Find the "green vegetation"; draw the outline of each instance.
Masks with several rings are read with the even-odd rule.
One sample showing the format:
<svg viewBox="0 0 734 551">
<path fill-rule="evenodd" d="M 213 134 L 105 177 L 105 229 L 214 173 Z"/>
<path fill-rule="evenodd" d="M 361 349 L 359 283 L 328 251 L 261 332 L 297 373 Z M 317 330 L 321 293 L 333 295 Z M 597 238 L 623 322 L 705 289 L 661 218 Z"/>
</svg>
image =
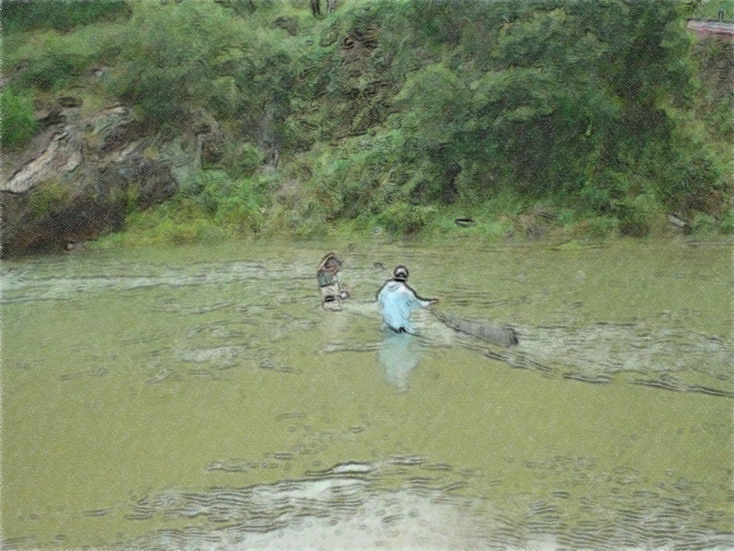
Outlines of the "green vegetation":
<svg viewBox="0 0 734 551">
<path fill-rule="evenodd" d="M 698 19 L 703 19 L 718 20 L 722 14 L 724 21 L 734 21 L 734 0 L 686 0 L 689 7 L 691 17 Z"/>
<path fill-rule="evenodd" d="M 36 132 L 37 124 L 33 115 L 33 110 L 32 99 L 28 93 L 17 93 L 10 89 L 3 89 L 0 93 L 0 112 L 2 115 L 2 145 L 10 147 L 22 145 Z"/>
<path fill-rule="evenodd" d="M 157 240 L 269 234 L 320 235 L 333 231 L 384 232 L 395 235 L 443 234 L 459 230 L 452 219 L 471 216 L 478 224 L 461 232 L 489 238 L 567 233 L 601 238 L 617 234 L 640 236 L 667 231 L 666 213 L 675 211 L 689 220 L 696 231 L 732 233 L 732 156 L 734 89 L 730 75 L 731 44 L 714 41 L 695 42 L 685 27 L 685 18 L 710 7 L 707 3 L 544 0 L 513 2 L 450 0 L 341 1 L 336 12 L 314 19 L 305 0 L 184 0 L 134 2 L 80 2 L 67 4 L 8 2 L 3 15 L 9 35 L 6 60 L 11 68 L 10 92 L 3 94 L 4 123 L 18 129 L 2 143 L 22 143 L 30 132 L 29 97 L 73 87 L 132 104 L 143 122 L 169 138 L 205 120 L 216 120 L 224 138 L 195 183 L 151 211 L 130 213 L 128 233 Z M 94 63 L 110 67 L 101 85 L 86 74 Z M 34 12 L 28 23 L 20 24 L 25 9 Z"/>
<path fill-rule="evenodd" d="M 2 7 L 3 25 L 6 32 L 13 32 L 43 29 L 54 29 L 58 31 L 69 31 L 77 27 L 101 20 L 111 20 L 126 16 L 129 12 L 128 4 L 123 0 L 74 0 L 73 2 L 59 1 L 44 2 L 21 0 L 4 0 Z"/>
<path fill-rule="evenodd" d="M 67 205 L 71 195 L 70 190 L 56 181 L 52 182 L 45 182 L 39 186 L 39 190 L 30 196 L 31 212 L 33 218 L 37 219 L 41 218 L 61 209 Z"/>
</svg>

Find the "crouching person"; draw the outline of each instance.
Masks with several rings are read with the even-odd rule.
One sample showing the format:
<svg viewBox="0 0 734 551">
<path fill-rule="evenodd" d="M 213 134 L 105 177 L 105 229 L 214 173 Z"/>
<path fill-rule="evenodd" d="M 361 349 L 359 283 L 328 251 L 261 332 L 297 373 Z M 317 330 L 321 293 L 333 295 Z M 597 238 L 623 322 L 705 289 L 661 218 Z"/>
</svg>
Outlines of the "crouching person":
<svg viewBox="0 0 734 551">
<path fill-rule="evenodd" d="M 341 285 L 338 274 L 341 270 L 342 262 L 336 257 L 335 253 L 328 253 L 321 261 L 317 269 L 317 281 L 321 294 L 323 307 L 328 310 L 337 311 L 342 311 L 341 302 L 349 297 L 349 291 Z"/>
</svg>

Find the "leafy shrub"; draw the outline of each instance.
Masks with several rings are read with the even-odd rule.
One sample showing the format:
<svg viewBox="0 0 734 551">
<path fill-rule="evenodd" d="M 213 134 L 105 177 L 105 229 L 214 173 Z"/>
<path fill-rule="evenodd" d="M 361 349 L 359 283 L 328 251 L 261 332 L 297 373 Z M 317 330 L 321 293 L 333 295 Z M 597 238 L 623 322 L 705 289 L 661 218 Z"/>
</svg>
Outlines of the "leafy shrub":
<svg viewBox="0 0 734 551">
<path fill-rule="evenodd" d="M 582 208 L 600 214 L 608 214 L 614 211 L 621 198 L 625 196 L 630 188 L 634 186 L 634 179 L 626 174 L 611 170 L 604 170 L 602 173 L 587 181 L 580 190 L 578 194 L 578 202 Z"/>
<path fill-rule="evenodd" d="M 112 72 L 108 87 L 112 92 L 137 106 L 143 118 L 152 125 L 166 123 L 179 126 L 185 123 L 192 102 L 202 104 L 221 100 L 216 95 L 217 90 L 226 96 L 232 95 L 230 86 L 210 85 L 216 79 L 217 57 L 224 49 L 240 42 L 235 24 L 224 8 L 214 3 L 186 2 L 164 5 L 143 2 L 135 5 L 133 17 L 123 33 L 113 39 L 121 49 L 121 59 Z M 221 98 L 222 105 L 228 105 L 229 99 Z"/>
<path fill-rule="evenodd" d="M 417 233 L 427 226 L 436 211 L 435 207 L 429 206 L 418 206 L 405 203 L 397 203 L 386 208 L 377 218 L 377 222 L 389 232 L 395 234 L 409 235 Z"/>
<path fill-rule="evenodd" d="M 31 96 L 27 93 L 17 93 L 9 88 L 4 88 L 0 94 L 0 107 L 2 126 L 2 145 L 8 147 L 19 146 L 26 142 L 37 130 L 37 124 L 33 112 L 33 106 Z"/>
<path fill-rule="evenodd" d="M 7 64 L 17 72 L 12 76 L 13 84 L 18 87 L 33 88 L 45 91 L 58 89 L 73 84 L 84 83 L 83 79 L 91 65 L 98 62 L 109 63 L 113 59 L 118 46 L 112 38 L 100 40 L 100 33 L 104 32 L 104 36 L 114 36 L 116 32 L 109 32 L 110 26 L 94 25 L 81 28 L 70 34 L 61 34 L 53 30 L 34 32 L 31 39 L 26 39 L 26 35 L 8 38 L 9 44 L 6 60 Z M 53 2 L 42 2 L 47 5 Z"/>
<path fill-rule="evenodd" d="M 660 210 L 661 206 L 650 193 L 644 193 L 620 204 L 618 209 L 619 225 L 619 230 L 621 234 L 633 237 L 643 237 L 650 234 L 657 220 L 656 219 L 661 215 Z"/>
<path fill-rule="evenodd" d="M 578 228 L 583 235 L 595 239 L 605 239 L 612 236 L 619 230 L 620 222 L 618 219 L 611 217 L 595 217 L 581 223 Z"/>
<path fill-rule="evenodd" d="M 190 202 L 198 208 L 200 212 L 219 224 L 236 226 L 240 231 L 253 232 L 258 231 L 263 221 L 263 194 L 258 188 L 256 180 L 247 178 L 235 180 L 231 179 L 225 171 L 205 170 L 198 174 L 195 185 L 182 193 L 179 200 Z"/>
<path fill-rule="evenodd" d="M 262 151 L 250 142 L 233 144 L 226 153 L 222 161 L 222 165 L 226 168 L 229 175 L 233 178 L 252 177 L 263 165 L 265 158 Z"/>
<path fill-rule="evenodd" d="M 728 209 L 721 218 L 719 227 L 719 231 L 723 234 L 728 235 L 734 234 L 734 209 Z"/>
<path fill-rule="evenodd" d="M 29 194 L 29 202 L 33 219 L 37 219 L 58 211 L 67 206 L 72 194 L 71 190 L 66 186 L 56 181 L 42 183 Z"/>
<path fill-rule="evenodd" d="M 267 13 L 260 19 L 233 17 L 230 9 L 213 2 L 186 1 L 161 5 L 150 2 L 135 3 L 132 19 L 122 33 L 112 39 L 120 51 L 119 61 L 111 71 L 108 87 L 110 92 L 137 107 L 142 118 L 152 126 L 170 125 L 174 130 L 182 128 L 198 111 L 207 110 L 224 119 L 233 120 L 238 118 L 245 138 L 273 145 L 289 144 L 291 139 L 285 120 L 288 116 L 294 81 L 300 73 L 302 53 L 297 53 L 277 34 L 263 28 Z"/>
<path fill-rule="evenodd" d="M 75 27 L 92 23 L 104 19 L 110 19 L 127 16 L 130 12 L 126 0 L 81 0 L 65 1 L 53 0 L 47 1 L 5 0 L 2 6 L 3 26 L 7 32 L 27 31 L 37 29 L 50 28 L 62 31 L 67 31 Z"/>
<path fill-rule="evenodd" d="M 734 136 L 734 83 L 734 74 L 731 69 L 731 61 L 734 56 L 734 44 L 714 38 L 696 40 L 693 49 L 693 57 L 698 63 L 699 69 L 697 73 L 700 82 L 695 107 L 697 119 L 705 121 L 708 132 L 720 142 L 725 143 L 728 147 Z"/>
<path fill-rule="evenodd" d="M 36 58 L 32 60 L 28 69 L 24 71 L 19 80 L 24 86 L 37 88 L 43 90 L 48 90 L 59 84 L 63 84 L 80 73 L 81 69 L 87 64 L 87 59 L 83 56 L 66 53 L 55 53 L 47 52 L 41 54 Z"/>
<path fill-rule="evenodd" d="M 706 199 L 714 190 L 727 188 L 728 172 L 700 129 L 696 133 L 689 128 L 684 127 L 676 129 L 657 160 L 654 165 L 658 174 L 659 185 L 667 203 L 676 209 L 687 210 L 706 210 Z"/>
<path fill-rule="evenodd" d="M 695 233 L 705 234 L 714 232 L 716 228 L 717 224 L 716 219 L 712 216 L 708 214 L 698 212 L 694 217 L 692 223 L 692 228 Z"/>
</svg>

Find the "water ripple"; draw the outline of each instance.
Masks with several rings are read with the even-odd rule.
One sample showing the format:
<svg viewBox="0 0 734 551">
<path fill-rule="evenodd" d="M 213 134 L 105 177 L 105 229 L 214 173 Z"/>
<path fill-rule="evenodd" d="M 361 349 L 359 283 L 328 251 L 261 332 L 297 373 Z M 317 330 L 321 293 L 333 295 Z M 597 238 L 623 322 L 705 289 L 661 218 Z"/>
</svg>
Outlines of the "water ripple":
<svg viewBox="0 0 734 551">
<path fill-rule="evenodd" d="M 437 476 L 420 474 L 434 464 L 419 456 L 396 456 L 374 463 L 347 461 L 319 471 L 310 471 L 303 477 L 244 487 L 214 487 L 200 491 L 168 490 L 136 500 L 126 518 L 131 521 L 159 518 L 170 521 L 180 518 L 198 522 L 183 529 L 159 529 L 120 544 L 125 547 L 159 549 L 181 548 L 273 549 L 294 548 L 342 549 L 359 540 L 362 549 L 450 548 L 515 549 L 559 547 L 610 550 L 623 548 L 676 549 L 727 549 L 734 545 L 734 534 L 710 528 L 701 520 L 709 513 L 683 489 L 677 495 L 645 488 L 625 492 L 615 491 L 612 485 L 609 502 L 602 506 L 583 496 L 575 499 L 570 490 L 556 489 L 542 497 L 521 494 L 493 502 L 461 494 L 472 486 L 462 479 L 446 479 L 447 473 L 463 471 L 452 466 L 433 471 Z M 602 473 L 589 458 L 560 456 L 526 464 L 529 469 L 565 474 L 576 480 L 583 473 L 591 480 L 613 482 L 629 472 L 622 467 L 613 473 Z M 581 516 L 574 509 L 580 505 L 584 508 Z"/>
<path fill-rule="evenodd" d="M 514 368 L 538 371 L 548 375 L 557 375 L 569 380 L 595 384 L 605 384 L 617 381 L 670 391 L 698 393 L 721 397 L 734 397 L 734 375 L 730 368 L 734 347 L 727 341 L 677 327 L 651 328 L 643 321 L 633 323 L 597 323 L 582 327 L 553 326 L 547 327 L 516 326 L 521 344 L 515 348 L 487 347 L 475 339 L 464 339 L 463 346 L 481 353 L 490 359 L 504 363 Z"/>
</svg>

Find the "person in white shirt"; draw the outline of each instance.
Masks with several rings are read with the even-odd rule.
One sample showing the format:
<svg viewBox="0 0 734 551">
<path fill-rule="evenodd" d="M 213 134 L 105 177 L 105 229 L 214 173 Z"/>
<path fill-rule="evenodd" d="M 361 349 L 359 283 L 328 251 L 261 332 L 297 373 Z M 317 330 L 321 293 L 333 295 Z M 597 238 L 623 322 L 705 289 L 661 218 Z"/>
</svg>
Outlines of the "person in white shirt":
<svg viewBox="0 0 734 551">
<path fill-rule="evenodd" d="M 377 294 L 377 301 L 380 307 L 383 318 L 385 328 L 396 333 L 416 333 L 410 321 L 411 313 L 415 308 L 424 308 L 437 303 L 439 299 L 428 299 L 420 297 L 407 283 L 409 273 L 407 267 L 401 265 L 396 267 L 393 272 L 393 278 L 385 282 Z"/>
</svg>

